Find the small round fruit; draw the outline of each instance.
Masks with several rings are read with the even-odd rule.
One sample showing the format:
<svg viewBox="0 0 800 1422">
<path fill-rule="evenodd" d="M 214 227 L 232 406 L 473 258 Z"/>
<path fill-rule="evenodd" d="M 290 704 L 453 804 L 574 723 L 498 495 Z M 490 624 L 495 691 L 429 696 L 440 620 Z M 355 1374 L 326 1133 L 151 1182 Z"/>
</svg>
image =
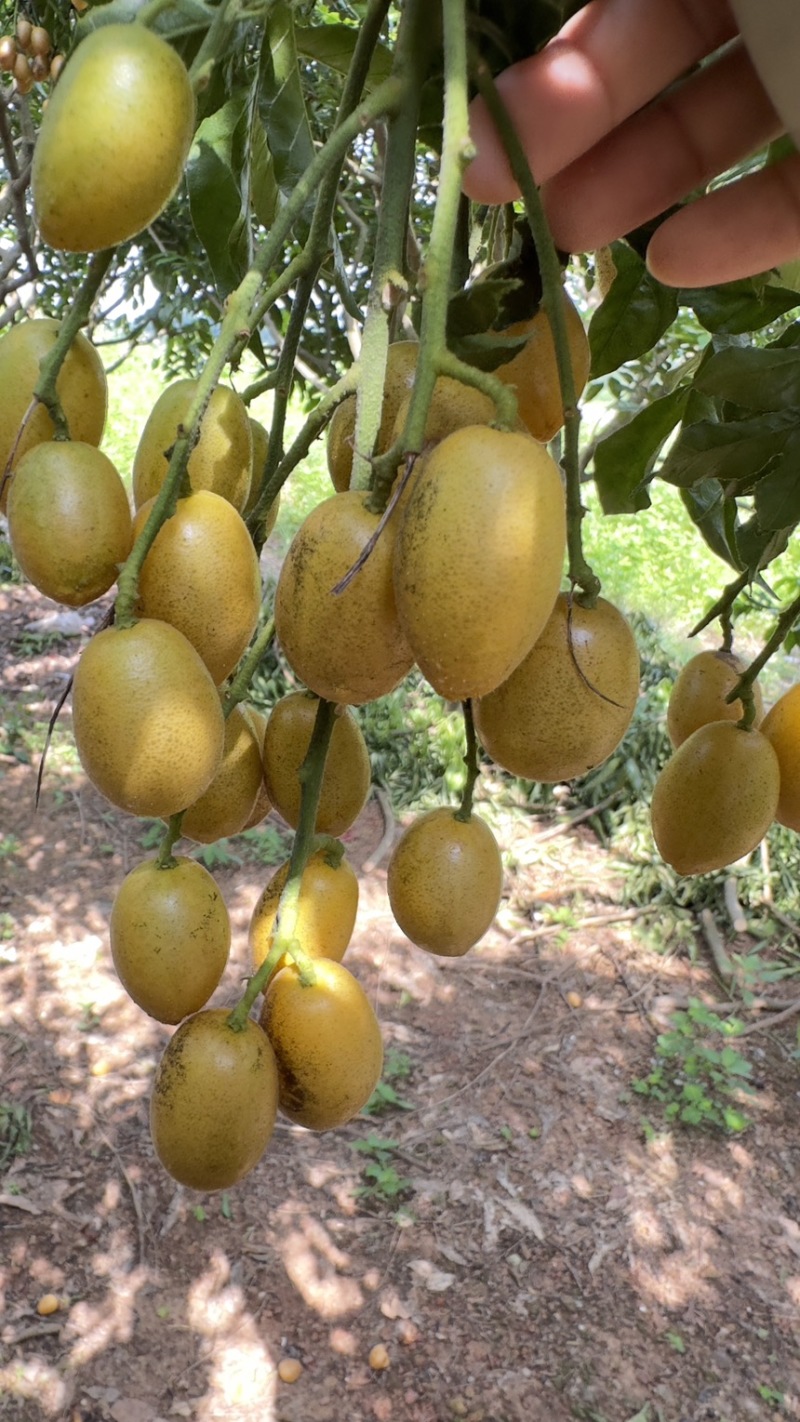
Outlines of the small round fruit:
<svg viewBox="0 0 800 1422">
<path fill-rule="evenodd" d="M 210 843 L 240 833 L 249 821 L 263 782 L 263 770 L 260 746 L 256 735 L 242 708 L 236 705 L 226 720 L 223 753 L 219 767 L 207 790 L 184 813 L 181 825 L 182 835 L 201 843 Z"/>
<path fill-rule="evenodd" d="M 352 936 L 358 907 L 358 879 L 344 855 L 337 865 L 330 864 L 325 850 L 320 850 L 308 859 L 301 877 L 294 935 L 306 956 L 316 959 L 322 957 L 341 962 Z M 249 944 L 255 971 L 265 961 L 272 946 L 274 926 L 281 895 L 288 879 L 290 861 L 286 861 L 276 872 L 260 896 L 252 915 L 249 931 Z M 288 963 L 284 954 L 274 968 L 273 975 Z"/>
<path fill-rule="evenodd" d="M 347 704 L 361 704 L 390 692 L 413 666 L 413 656 L 399 623 L 392 580 L 393 527 L 390 520 L 363 565 L 340 594 L 332 591 L 355 563 L 378 528 L 379 517 L 367 507 L 369 495 L 356 491 L 337 493 L 316 506 L 298 530 L 284 560 L 275 594 L 275 619 L 278 638 L 294 671 L 318 697 Z"/>
<path fill-rule="evenodd" d="M 54 437 L 54 425 L 44 405 L 36 406 L 20 437 L 19 432 L 29 408 L 40 373 L 40 361 L 53 350 L 60 324 L 52 318 L 36 318 L 16 324 L 0 338 L 0 389 L 4 393 L 0 405 L 0 482 L 13 450 L 13 468 L 29 450 Z M 107 407 L 107 382 L 99 354 L 83 334 L 79 332 L 70 347 L 56 381 L 56 391 L 66 419 L 71 439 L 97 446 L 103 434 Z M 0 512 L 5 510 L 8 487 L 7 483 L 0 494 Z"/>
<path fill-rule="evenodd" d="M 199 437 L 188 459 L 188 474 L 192 490 L 208 490 L 226 498 L 239 511 L 245 506 L 252 479 L 252 436 L 250 422 L 243 400 L 230 388 L 219 384 L 213 392 L 201 421 Z M 180 426 L 186 421 L 196 392 L 197 381 L 182 379 L 172 383 L 162 392 L 148 417 L 137 448 L 133 468 L 133 494 L 136 508 L 158 493 L 166 475 L 169 462 L 167 454 L 175 443 Z"/>
<path fill-rule="evenodd" d="M 0 71 L 12 74 L 17 57 L 17 49 L 14 37 L 5 34 L 0 40 Z"/>
<path fill-rule="evenodd" d="M 145 558 L 139 580 L 138 611 L 145 617 L 162 619 L 179 629 L 201 655 L 217 686 L 229 675 L 240 659 L 257 625 L 261 601 L 261 581 L 258 559 L 247 527 L 235 508 L 219 495 L 203 489 L 177 501 L 174 515 L 164 522 Z M 134 523 L 134 536 L 139 536 L 153 504 L 149 501 L 138 511 Z"/>
<path fill-rule="evenodd" d="M 560 594 L 549 620 L 530 652 L 505 682 L 474 705 L 476 728 L 484 748 L 496 763 L 517 777 L 553 784 L 581 776 L 608 758 L 621 740 L 633 715 L 639 688 L 639 656 L 630 624 L 612 604 L 601 598 L 591 610 Z"/>
<path fill-rule="evenodd" d="M 196 1190 L 213 1191 L 232 1187 L 260 1161 L 272 1134 L 277 1112 L 278 1083 L 274 1053 L 262 1029 L 249 1018 L 239 1032 L 230 1028 L 228 1009 L 208 1009 L 184 1020 L 167 1046 L 156 1071 L 150 1107 L 150 1129 L 157 1156 L 168 1173 L 180 1183 Z"/>
<path fill-rule="evenodd" d="M 349 489 L 353 458 L 353 440 L 355 429 L 357 400 L 355 394 L 350 394 L 337 406 L 329 423 L 326 440 L 326 455 L 329 474 L 336 492 L 344 492 Z"/>
<path fill-rule="evenodd" d="M 698 727 L 714 721 L 729 720 L 738 722 L 745 711 L 741 701 L 727 702 L 726 697 L 734 688 L 746 668 L 746 664 L 735 653 L 719 650 L 701 652 L 690 659 L 681 670 L 674 684 L 667 710 L 667 729 L 671 743 L 676 750 Z M 757 713 L 753 724 L 756 729 L 760 726 L 764 716 L 763 700 L 760 687 L 757 682 L 752 686 Z"/>
<path fill-rule="evenodd" d="M 269 447 L 269 436 L 263 425 L 252 417 L 248 417 L 251 429 L 253 450 L 251 481 L 248 496 L 241 514 L 245 519 L 254 507 L 258 499 Z M 269 506 L 260 531 L 260 539 L 265 542 L 275 527 L 280 507 L 280 492 Z"/>
<path fill-rule="evenodd" d="M 343 965 L 321 957 L 314 964 L 314 982 L 304 986 L 296 966 L 288 966 L 272 977 L 266 991 L 260 1021 L 274 1049 L 278 1069 L 280 1110 L 286 1117 L 310 1129 L 322 1131 L 346 1124 L 366 1105 L 380 1078 L 383 1062 L 383 1050 L 379 1024 L 363 988 Z"/>
<path fill-rule="evenodd" d="M 204 663 L 182 634 L 164 621 L 144 620 L 126 628 L 114 626 L 96 634 L 84 649 L 75 671 L 73 687 L 73 729 L 80 761 L 91 783 L 116 806 L 135 815 L 167 818 L 194 802 L 206 790 L 218 768 L 223 748 L 224 722 L 218 691 Z"/>
<path fill-rule="evenodd" d="M 779 760 L 767 737 L 758 730 L 744 731 L 730 721 L 718 721 L 701 726 L 676 751 L 658 776 L 652 797 L 651 817 L 654 836 L 661 856 L 682 875 L 707 873 L 726 867 L 751 852 L 759 844 L 776 815 L 780 788 Z"/>
<path fill-rule="evenodd" d="M 231 938 L 230 922 L 224 900 L 212 875 L 199 862 L 179 856 L 163 869 L 154 858 L 140 863 L 127 875 L 117 893 L 110 917 L 110 942 L 112 958 L 120 982 L 133 1001 L 153 1019 L 172 1025 L 203 1008 L 219 984 L 228 960 Z"/>
<path fill-rule="evenodd" d="M 414 944 L 438 956 L 461 957 L 484 936 L 495 916 L 500 902 L 503 878 L 502 862 L 497 842 L 485 821 L 473 813 L 467 821 L 445 806 L 422 815 L 407 828 L 395 847 L 388 868 L 387 884 L 391 910 L 399 927 Z"/>
<path fill-rule="evenodd" d="M 762 734 L 768 739 L 777 756 L 780 769 L 780 794 L 775 818 L 782 824 L 796 831 L 800 831 L 800 683 L 786 691 L 769 711 L 761 727 Z"/>
<path fill-rule="evenodd" d="M 301 800 L 299 772 L 308 750 L 319 704 L 318 699 L 296 691 L 283 697 L 273 708 L 268 719 L 263 748 L 264 774 L 267 790 L 273 805 L 291 827 L 296 829 L 299 823 Z M 371 781 L 370 761 L 364 737 L 351 712 L 344 708 L 335 719 L 324 770 L 315 827 L 317 833 L 339 836 L 353 824 L 365 804 Z"/>
<path fill-rule="evenodd" d="M 559 590 L 566 543 L 565 500 L 559 469 L 546 450 L 525 434 L 502 432 L 487 426 L 469 426 L 445 438 L 427 456 L 400 523 L 394 546 L 394 582 L 399 620 L 417 662 L 434 689 L 449 700 L 483 697 L 507 679 L 540 635 L 552 611 Z"/>
<path fill-rule="evenodd" d="M 131 514 L 126 491 L 117 470 L 105 454 L 89 443 L 59 441 L 40 444 L 28 452 L 16 467 L 10 486 L 7 511 L 12 549 L 24 573 L 39 590 L 56 601 L 80 608 L 105 593 L 116 580 L 119 567 L 127 559 L 133 540 Z"/>
<path fill-rule="evenodd" d="M 532 319 L 512 324 L 503 333 L 506 337 L 528 335 L 527 343 L 507 362 L 493 372 L 500 380 L 516 389 L 519 416 L 535 439 L 546 443 L 562 428 L 564 421 L 563 404 L 551 325 L 547 314 L 541 308 Z M 565 295 L 564 299 L 570 355 L 576 399 L 580 397 L 588 380 L 590 368 L 590 352 L 588 340 L 582 321 L 572 302 Z"/>
<path fill-rule="evenodd" d="M 168 43 L 142 24 L 108 24 L 93 31 L 71 55 L 44 114 L 33 158 L 32 187 L 36 217 L 43 240 L 59 250 L 91 253 L 111 247 L 137 234 L 155 220 L 179 185 L 194 130 L 195 109 L 192 86 L 182 60 Z"/>
</svg>

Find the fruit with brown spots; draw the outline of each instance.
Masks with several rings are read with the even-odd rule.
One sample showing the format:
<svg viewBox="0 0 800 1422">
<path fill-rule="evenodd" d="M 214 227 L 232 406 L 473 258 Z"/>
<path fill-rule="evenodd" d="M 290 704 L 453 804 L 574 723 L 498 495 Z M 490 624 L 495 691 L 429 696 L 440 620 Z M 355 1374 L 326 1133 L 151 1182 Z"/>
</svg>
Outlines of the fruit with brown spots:
<svg viewBox="0 0 800 1422">
<path fill-rule="evenodd" d="M 296 692 L 289 694 L 276 703 L 268 718 L 263 747 L 265 785 L 273 805 L 293 829 L 299 825 L 301 798 L 300 769 L 308 751 L 319 703 L 316 697 Z M 315 825 L 316 832 L 336 836 L 341 835 L 352 825 L 363 807 L 369 792 L 371 774 L 369 756 L 362 732 L 350 711 L 344 708 L 335 719 L 324 770 Z"/>
<path fill-rule="evenodd" d="M 235 706 L 226 720 L 223 753 L 217 772 L 204 794 L 186 809 L 181 824 L 182 834 L 194 841 L 207 844 L 240 833 L 249 822 L 255 807 L 257 797 L 263 785 L 263 767 L 258 736 L 243 707 Z"/>
<path fill-rule="evenodd" d="M 341 962 L 352 936 L 358 907 L 358 879 L 344 855 L 335 864 L 329 851 L 321 850 L 311 856 L 303 869 L 300 884 L 294 935 L 304 953 L 314 959 L 322 957 Z M 273 944 L 275 922 L 281 895 L 288 879 L 290 861 L 286 861 L 276 872 L 262 893 L 254 909 L 249 928 L 249 943 L 254 969 L 258 969 L 265 960 Z M 278 971 L 289 962 L 284 954 L 278 961 L 273 972 Z"/>
<path fill-rule="evenodd" d="M 406 829 L 396 845 L 388 867 L 387 886 L 392 912 L 399 927 L 413 943 L 437 955 L 447 957 L 462 956 L 481 939 L 492 923 L 500 903 L 503 877 L 502 861 L 497 843 L 485 820 L 473 813 L 465 820 L 448 807 L 442 807 L 421 815 Z"/>
<path fill-rule="evenodd" d="M 239 511 L 245 506 L 252 481 L 252 431 L 246 408 L 240 397 L 230 387 L 219 385 L 213 391 L 200 424 L 199 437 L 188 458 L 188 477 L 193 490 L 207 490 L 226 498 Z M 182 379 L 172 383 L 161 393 L 146 422 L 136 452 L 133 468 L 133 492 L 136 509 L 159 492 L 168 468 L 168 455 L 178 436 L 179 428 L 187 421 L 198 383 L 190 379 Z"/>
<path fill-rule="evenodd" d="M 726 697 L 735 687 L 746 667 L 742 659 L 732 652 L 708 650 L 698 653 L 684 665 L 675 681 L 667 709 L 667 730 L 673 747 L 677 748 L 700 726 L 719 720 L 740 721 L 745 710 L 740 700 L 727 703 Z M 753 688 L 756 710 L 754 726 L 757 730 L 764 717 L 763 699 L 760 686 L 755 681 Z"/>
</svg>

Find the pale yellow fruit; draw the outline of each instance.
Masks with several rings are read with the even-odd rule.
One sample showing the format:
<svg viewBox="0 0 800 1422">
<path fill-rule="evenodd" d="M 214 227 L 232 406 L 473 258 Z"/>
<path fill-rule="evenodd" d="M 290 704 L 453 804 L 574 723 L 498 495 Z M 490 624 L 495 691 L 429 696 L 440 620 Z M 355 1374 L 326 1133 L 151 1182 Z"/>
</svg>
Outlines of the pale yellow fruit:
<svg viewBox="0 0 800 1422">
<path fill-rule="evenodd" d="M 253 706 L 245 705 L 243 711 L 249 722 L 258 745 L 262 763 L 262 780 L 258 790 L 254 806 L 243 829 L 245 831 L 260 824 L 271 811 L 272 806 L 263 776 L 263 760 L 264 744 L 267 722 L 266 714 Z"/>
<path fill-rule="evenodd" d="M 256 799 L 263 784 L 263 769 L 259 741 L 243 709 L 236 705 L 226 720 L 222 759 L 213 780 L 201 797 L 188 807 L 181 822 L 182 835 L 199 842 L 210 843 L 239 833 L 247 826 L 255 808 Z"/>
<path fill-rule="evenodd" d="M 497 418 L 495 402 L 481 390 L 448 376 L 439 376 L 436 381 L 427 415 L 423 443 L 424 447 L 437 443 L 457 430 L 473 425 L 489 425 Z M 409 391 L 398 409 L 392 440 L 402 437 L 413 393 Z"/>
<path fill-rule="evenodd" d="M 297 828 L 300 819 L 301 791 L 299 772 L 308 751 L 319 703 L 317 699 L 301 693 L 290 693 L 275 704 L 268 719 L 263 746 L 264 778 L 272 804 L 292 828 Z M 369 757 L 364 737 L 351 712 L 343 709 L 335 719 L 324 768 L 315 824 L 315 832 L 339 836 L 353 824 L 364 805 L 370 788 L 371 772 Z"/>
<path fill-rule="evenodd" d="M 699 874 L 725 868 L 757 847 L 776 815 L 780 789 L 779 758 L 766 736 L 757 730 L 745 731 L 729 721 L 718 721 L 701 726 L 676 751 L 658 776 L 652 797 L 651 816 L 654 836 L 661 856 L 682 875 Z"/>
<path fill-rule="evenodd" d="M 137 234 L 155 220 L 178 186 L 193 134 L 195 113 L 193 90 L 184 63 L 170 45 L 143 24 L 108 24 L 93 31 L 70 56 L 48 101 L 33 155 L 32 181 L 35 214 L 43 240 L 59 250 L 93 252 L 113 246 Z"/>
<path fill-rule="evenodd" d="M 560 583 L 566 545 L 565 498 L 559 469 L 544 448 L 524 434 L 502 432 L 487 426 L 467 426 L 444 439 L 426 458 L 400 523 L 394 547 L 394 583 L 399 621 L 417 663 L 434 688 L 448 700 L 485 696 L 508 678 L 538 638 L 553 609 Z"/>
<path fill-rule="evenodd" d="M 674 684 L 667 710 L 667 730 L 673 747 L 677 748 L 700 726 L 718 720 L 740 721 L 745 711 L 741 701 L 727 702 L 726 697 L 733 690 L 746 668 L 746 663 L 734 653 L 719 650 L 700 652 L 689 660 L 681 670 Z M 752 686 L 756 710 L 753 726 L 758 729 L 764 717 L 763 699 L 760 686 L 755 682 Z"/>
<path fill-rule="evenodd" d="M 528 336 L 526 344 L 507 362 L 493 372 L 498 378 L 515 389 L 519 416 L 535 439 L 548 442 L 564 424 L 563 403 L 552 331 L 548 317 L 542 308 L 532 319 L 512 324 L 502 332 L 506 336 Z M 564 295 L 568 343 L 576 398 L 580 397 L 588 380 L 591 361 L 589 343 L 581 318 L 571 301 Z"/>
<path fill-rule="evenodd" d="M 475 704 L 476 729 L 487 753 L 503 768 L 526 779 L 550 783 L 572 780 L 604 761 L 620 743 L 633 715 L 639 688 L 639 656 L 629 623 L 613 605 L 601 598 L 594 609 L 587 609 L 560 593 L 548 622 L 530 652 L 505 682 Z"/>
<path fill-rule="evenodd" d="M 145 558 L 140 575 L 138 609 L 144 617 L 158 618 L 178 628 L 197 650 L 218 686 L 238 663 L 256 628 L 261 602 L 261 581 L 258 559 L 249 533 L 240 515 L 225 498 L 202 489 L 177 502 L 175 514 L 163 524 Z M 136 513 L 134 535 L 139 536 L 153 504 L 149 501 Z"/>
<path fill-rule="evenodd" d="M 164 621 L 143 620 L 128 628 L 111 627 L 95 635 L 83 651 L 75 672 L 72 696 L 74 737 L 83 769 L 96 788 L 118 807 L 139 816 L 170 817 L 198 798 L 209 785 L 219 765 L 223 747 L 224 723 L 218 691 L 204 663 L 183 635 Z"/>
<path fill-rule="evenodd" d="M 200 424 L 199 438 L 188 459 L 188 477 L 193 490 L 208 490 L 226 498 L 239 511 L 245 506 L 252 478 L 252 431 L 246 408 L 240 397 L 230 387 L 219 385 L 214 389 Z M 180 426 L 187 420 L 198 382 L 190 379 L 182 379 L 172 383 L 160 395 L 147 420 L 135 456 L 133 470 L 133 492 L 136 509 L 159 492 L 168 468 L 168 454 L 176 440 Z"/>
<path fill-rule="evenodd" d="M 301 876 L 294 934 L 303 952 L 310 958 L 324 957 L 341 962 L 352 936 L 358 907 L 358 880 L 351 866 L 344 856 L 337 865 L 329 864 L 325 850 L 320 850 L 308 860 Z M 281 896 L 288 879 L 290 861 L 286 861 L 276 872 L 260 896 L 252 915 L 249 931 L 249 944 L 255 971 L 266 960 L 273 943 L 275 922 Z M 288 963 L 286 955 L 282 955 L 272 972 L 277 972 Z"/>
<path fill-rule="evenodd" d="M 404 831 L 393 852 L 388 868 L 387 885 L 391 909 L 399 927 L 413 943 L 441 957 L 463 956 L 487 932 L 499 907 L 503 878 L 502 862 L 498 845 L 486 822 L 474 813 L 465 821 L 446 806 L 422 814 Z"/>
<path fill-rule="evenodd" d="M 355 429 L 357 403 L 355 393 L 347 396 L 336 408 L 328 426 L 326 441 L 326 454 L 329 474 L 334 487 L 338 493 L 349 489 L 353 459 L 353 441 Z"/>
<path fill-rule="evenodd" d="M 414 382 L 420 345 L 415 341 L 398 341 L 388 347 L 380 425 L 373 452 L 377 455 L 385 452 L 394 440 L 398 411 Z M 327 435 L 327 462 L 332 483 L 339 493 L 349 489 L 352 471 L 357 408 L 357 397 L 353 394 L 345 397 L 332 416 Z"/>
<path fill-rule="evenodd" d="M 780 794 L 775 818 L 782 824 L 796 831 L 800 831 L 800 685 L 795 685 L 783 694 L 768 713 L 761 727 L 762 733 L 769 741 L 777 755 L 780 769 Z"/>
</svg>

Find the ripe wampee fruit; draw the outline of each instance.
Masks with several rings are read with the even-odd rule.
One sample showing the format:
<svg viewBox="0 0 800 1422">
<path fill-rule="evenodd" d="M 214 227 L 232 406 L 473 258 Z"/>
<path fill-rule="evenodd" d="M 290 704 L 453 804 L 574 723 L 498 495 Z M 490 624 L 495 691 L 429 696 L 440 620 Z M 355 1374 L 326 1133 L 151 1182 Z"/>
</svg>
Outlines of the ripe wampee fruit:
<svg viewBox="0 0 800 1422">
<path fill-rule="evenodd" d="M 213 391 L 200 424 L 198 439 L 188 458 L 188 477 L 193 490 L 207 490 L 227 498 L 239 512 L 246 504 L 252 480 L 253 438 L 250 420 L 241 398 L 229 386 L 219 385 Z M 146 421 L 134 459 L 133 474 L 133 494 L 136 509 L 159 492 L 169 466 L 167 454 L 174 444 L 180 427 L 187 420 L 197 387 L 196 380 L 182 379 L 172 383 L 163 390 Z"/>
<path fill-rule="evenodd" d="M 387 885 L 391 909 L 399 927 L 413 943 L 440 957 L 462 956 L 483 937 L 493 921 L 500 902 L 503 877 L 502 859 L 495 839 L 487 823 L 473 812 L 466 821 L 448 807 L 440 807 L 418 817 L 404 832 L 394 850 L 388 868 Z"/>
<path fill-rule="evenodd" d="M 722 720 L 739 721 L 745 711 L 741 701 L 727 702 L 726 697 L 734 688 L 746 668 L 746 664 L 736 654 L 722 650 L 707 650 L 697 654 L 685 664 L 676 678 L 667 708 L 667 730 L 673 747 L 677 748 L 699 727 L 712 721 Z M 759 729 L 764 716 L 763 697 L 757 681 L 752 685 L 756 711 L 753 727 Z"/>
<path fill-rule="evenodd" d="M 290 693 L 275 704 L 268 718 L 263 745 L 264 778 L 269 796 L 274 806 L 293 829 L 299 825 L 301 802 L 300 769 L 308 751 L 319 703 L 317 698 L 300 693 Z M 363 735 L 351 712 L 344 708 L 335 719 L 323 774 L 315 824 L 315 832 L 337 836 L 343 833 L 355 822 L 369 794 L 371 775 L 369 756 Z"/>
<path fill-rule="evenodd" d="M 313 958 L 325 957 L 341 962 L 352 936 L 358 907 L 358 880 L 351 866 L 344 856 L 337 865 L 330 863 L 324 849 L 309 857 L 301 876 L 294 935 L 306 955 Z M 272 947 L 275 923 L 281 895 L 288 879 L 290 861 L 286 861 L 276 872 L 260 896 L 252 915 L 249 931 L 249 942 L 254 968 L 258 969 Z M 275 973 L 287 964 L 286 955 L 282 955 L 275 967 Z"/>
<path fill-rule="evenodd" d="M 782 824 L 796 831 L 800 831 L 800 683 L 788 689 L 769 711 L 761 727 L 762 733 L 769 741 L 777 755 L 780 769 L 780 794 L 775 818 Z"/>
</svg>

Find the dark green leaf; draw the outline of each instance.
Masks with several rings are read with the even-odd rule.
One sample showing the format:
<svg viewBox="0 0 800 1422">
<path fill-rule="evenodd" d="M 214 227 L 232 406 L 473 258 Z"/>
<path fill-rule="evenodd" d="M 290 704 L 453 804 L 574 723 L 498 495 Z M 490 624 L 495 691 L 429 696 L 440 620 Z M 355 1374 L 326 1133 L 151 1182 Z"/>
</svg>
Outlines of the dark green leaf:
<svg viewBox="0 0 800 1422">
<path fill-rule="evenodd" d="M 215 13 L 215 8 L 198 0 L 176 0 L 158 16 L 152 27 L 165 38 L 174 38 L 207 30 Z M 76 44 L 94 30 L 112 23 L 128 23 L 135 20 L 147 0 L 111 0 L 106 4 L 93 6 L 78 22 L 75 32 Z"/>
<path fill-rule="evenodd" d="M 776 412 L 760 418 L 723 423 L 701 420 L 683 429 L 660 470 L 660 476 L 668 482 L 684 487 L 709 478 L 731 481 L 746 480 L 751 484 L 774 458 L 782 453 L 796 426 L 796 419 L 784 412 Z"/>
<path fill-rule="evenodd" d="M 295 41 L 298 54 L 304 58 L 317 61 L 343 75 L 347 75 L 358 35 L 358 30 L 355 26 L 342 24 L 327 24 L 307 27 L 299 26 L 295 28 Z M 385 46 L 379 44 L 373 54 L 365 86 L 368 91 L 390 76 L 392 68 L 392 54 Z"/>
<path fill-rule="evenodd" d="M 782 458 L 775 468 L 765 475 L 758 483 L 755 493 L 755 508 L 760 526 L 766 530 L 780 530 L 796 524 L 800 519 L 800 432 L 788 439 Z"/>
<path fill-rule="evenodd" d="M 694 487 L 681 489 L 681 498 L 692 520 L 713 552 L 737 571 L 741 571 L 741 565 L 736 545 L 731 548 L 729 537 L 732 527 L 735 536 L 735 500 L 724 500 L 721 486 L 717 480 L 711 479 L 696 483 Z M 733 515 L 731 519 L 731 504 Z"/>
<path fill-rule="evenodd" d="M 800 349 L 794 347 L 787 349 L 766 349 L 755 347 L 735 347 L 731 346 L 713 355 L 696 375 L 695 384 L 702 392 L 752 410 L 773 411 L 789 406 L 800 406 Z"/>
<path fill-rule="evenodd" d="M 223 107 L 203 121 L 197 131 L 187 164 L 187 177 L 192 223 L 206 251 L 220 291 L 226 295 L 238 284 L 248 265 L 247 237 L 243 216 L 240 185 L 247 129 L 247 95 L 240 92 L 229 100 Z"/>
<path fill-rule="evenodd" d="M 594 475 L 603 511 L 608 514 L 633 513 L 650 506 L 650 499 L 644 486 L 665 440 L 684 414 L 691 387 L 683 386 L 642 409 L 632 420 L 599 443 L 594 456 Z"/>
<path fill-rule="evenodd" d="M 486 332 L 500 319 L 506 297 L 520 286 L 520 280 L 513 278 L 489 278 L 477 282 L 452 296 L 448 304 L 447 319 L 447 336 L 455 338 Z M 508 346 L 506 359 L 510 359 L 519 344 Z"/>
<path fill-rule="evenodd" d="M 626 362 L 644 354 L 653 348 L 677 315 L 678 304 L 676 291 L 663 286 L 650 275 L 643 261 L 624 242 L 613 243 L 612 253 L 617 274 L 605 299 L 592 318 L 589 328 L 589 339 L 592 359 L 591 374 L 593 378 L 613 371 Z"/>
<path fill-rule="evenodd" d="M 737 334 L 761 329 L 800 304 L 797 293 L 767 284 L 763 278 L 748 278 L 741 281 L 681 292 L 681 304 L 691 307 L 701 324 L 708 330 L 715 333 Z"/>
<path fill-rule="evenodd" d="M 284 0 L 279 0 L 267 12 L 260 62 L 258 105 L 274 167 L 276 181 L 281 192 L 289 194 L 310 165 L 315 153 L 306 107 L 295 42 L 292 9 Z"/>
<path fill-rule="evenodd" d="M 252 208 L 259 222 L 268 229 L 274 219 L 278 202 L 278 191 L 272 159 L 260 119 L 256 116 L 252 125 L 249 159 L 250 163 L 250 193 Z"/>
<path fill-rule="evenodd" d="M 761 528 L 757 515 L 754 514 L 736 529 L 736 546 L 741 564 L 754 576 L 785 551 L 789 540 L 789 532 L 786 528 L 774 531 Z"/>
</svg>

